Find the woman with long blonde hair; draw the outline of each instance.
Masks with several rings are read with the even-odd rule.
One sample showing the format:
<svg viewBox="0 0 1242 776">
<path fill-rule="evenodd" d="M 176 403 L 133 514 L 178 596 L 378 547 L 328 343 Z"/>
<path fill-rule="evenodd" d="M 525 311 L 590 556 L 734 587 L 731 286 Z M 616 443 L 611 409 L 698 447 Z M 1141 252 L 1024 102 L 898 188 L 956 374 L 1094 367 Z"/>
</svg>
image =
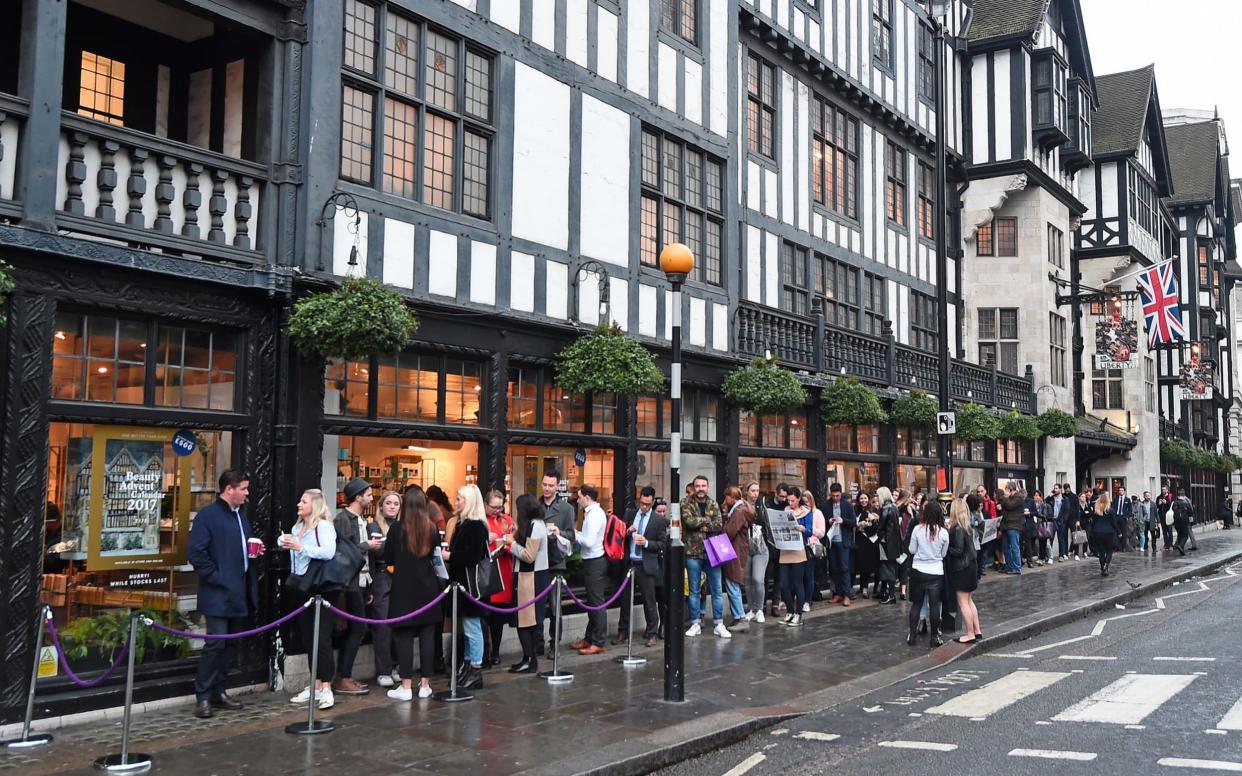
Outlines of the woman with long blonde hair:
<svg viewBox="0 0 1242 776">
<path fill-rule="evenodd" d="M 964 497 L 960 496 L 952 501 L 949 520 L 949 540 L 947 568 L 947 581 L 957 597 L 958 610 L 962 618 L 963 636 L 957 639 L 958 643 L 969 644 L 980 639 L 982 632 L 977 609 L 973 601 L 973 593 L 978 586 L 977 554 L 971 522 L 970 511 Z"/>
<path fill-rule="evenodd" d="M 1102 577 L 1109 577 L 1109 566 L 1119 538 L 1124 530 L 1124 519 L 1111 510 L 1112 496 L 1108 491 L 1104 491 L 1097 497 L 1093 509 L 1093 519 L 1091 525 L 1090 541 L 1099 561 Z"/>
<path fill-rule="evenodd" d="M 444 554 L 449 563 L 450 580 L 457 583 L 473 595 L 478 596 L 475 578 L 477 566 L 489 557 L 488 541 L 489 535 L 483 497 L 478 487 L 472 483 L 460 487 L 457 492 L 454 529 L 448 552 Z M 459 615 L 466 644 L 466 660 L 462 665 L 458 685 L 466 690 L 479 689 L 483 686 L 482 670 L 484 647 L 481 621 L 482 609 L 463 597 L 459 604 Z"/>
<path fill-rule="evenodd" d="M 280 537 L 279 546 L 291 552 L 291 577 L 307 574 L 311 560 L 329 561 L 335 556 L 337 535 L 333 523 L 333 516 L 320 489 L 307 489 L 302 495 L 296 507 L 298 519 L 291 532 Z M 319 657 L 313 682 L 314 701 L 320 709 L 327 709 L 335 705 L 331 685 L 335 669 L 331 643 L 332 617 L 321 616 L 318 633 L 314 632 L 314 617 L 309 615 L 298 618 L 302 641 L 307 651 L 308 661 L 315 642 L 319 644 Z M 295 704 L 311 702 L 312 689 L 309 685 L 290 700 Z"/>
</svg>

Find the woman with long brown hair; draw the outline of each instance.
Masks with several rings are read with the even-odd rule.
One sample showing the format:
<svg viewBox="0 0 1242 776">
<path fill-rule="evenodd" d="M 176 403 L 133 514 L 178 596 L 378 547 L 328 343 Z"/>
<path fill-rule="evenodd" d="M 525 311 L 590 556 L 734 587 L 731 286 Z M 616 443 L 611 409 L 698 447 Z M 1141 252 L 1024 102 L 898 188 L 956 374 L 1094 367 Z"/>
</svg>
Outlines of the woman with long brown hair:
<svg viewBox="0 0 1242 776">
<path fill-rule="evenodd" d="M 518 497 L 516 504 L 517 519 L 515 532 L 506 534 L 503 539 L 511 557 L 516 560 L 516 597 L 519 606 L 528 604 L 552 582 L 548 568 L 548 536 L 545 520 L 544 504 L 532 494 L 524 494 Z M 518 612 L 516 621 L 519 639 L 522 649 L 522 660 L 509 669 L 510 673 L 534 674 L 538 672 L 537 648 L 542 630 L 547 602 L 546 597 Z"/>
<path fill-rule="evenodd" d="M 929 605 L 929 641 L 932 648 L 942 645 L 939 628 L 944 577 L 944 567 L 943 560 L 947 554 L 949 544 L 943 511 L 937 501 L 929 500 L 924 504 L 920 514 L 919 524 L 911 531 L 908 550 L 913 559 L 910 580 L 909 634 L 907 643 L 911 646 L 916 644 L 920 610 L 925 596 Z"/>
<path fill-rule="evenodd" d="M 735 626 L 746 617 L 742 597 L 742 587 L 746 580 L 750 554 L 750 533 L 755 521 L 754 509 L 744 497 L 742 489 L 734 484 L 725 489 L 722 507 L 725 513 L 725 534 L 728 536 L 737 558 L 725 564 L 724 572 L 731 613 Z"/>
<path fill-rule="evenodd" d="M 427 501 L 421 490 L 410 488 L 403 498 L 400 520 L 390 528 L 385 548 L 385 562 L 393 568 L 389 605 L 389 617 L 399 617 L 427 606 L 440 592 L 442 587 L 433 563 L 434 552 L 439 542 L 435 519 L 439 509 Z M 419 643 L 419 698 L 426 698 L 431 696 L 430 680 L 435 664 L 435 649 L 441 617 L 440 607 L 432 607 L 428 611 L 394 626 L 393 632 L 402 687 L 387 691 L 388 698 L 407 701 L 413 698 L 413 644 L 416 636 Z"/>
</svg>

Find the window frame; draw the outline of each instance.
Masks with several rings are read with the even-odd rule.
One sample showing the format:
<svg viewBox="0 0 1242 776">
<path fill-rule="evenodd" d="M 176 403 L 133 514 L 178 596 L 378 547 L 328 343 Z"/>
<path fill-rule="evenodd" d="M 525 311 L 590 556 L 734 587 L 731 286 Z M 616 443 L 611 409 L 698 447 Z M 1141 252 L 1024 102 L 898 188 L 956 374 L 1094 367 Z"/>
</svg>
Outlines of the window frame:
<svg viewBox="0 0 1242 776">
<path fill-rule="evenodd" d="M 934 242 L 936 235 L 936 179 L 934 167 L 920 159 L 918 163 L 919 184 L 918 195 L 918 234 L 921 239 Z"/>
<path fill-rule="evenodd" d="M 935 297 L 912 290 L 910 294 L 910 317 L 911 345 L 915 348 L 929 353 L 937 351 L 939 338 L 937 301 Z"/>
<path fill-rule="evenodd" d="M 126 126 L 125 112 L 127 101 L 125 97 L 127 62 L 116 57 L 105 55 L 82 46 L 78 52 L 78 64 L 77 115 L 103 123 L 122 127 Z M 94 58 L 92 63 L 98 67 L 89 71 L 95 80 L 96 87 L 87 88 L 83 84 L 83 75 L 87 74 L 87 56 Z M 92 107 L 83 106 L 82 97 L 87 93 L 92 95 Z M 120 113 L 111 112 L 112 102 L 120 99 Z M 98 108 L 98 98 L 103 98 L 109 107 L 106 111 Z M 119 83 L 122 93 L 118 96 L 113 93 L 113 87 Z M 106 84 L 106 90 L 100 91 L 97 87 L 101 80 Z M 106 63 L 106 71 L 100 69 Z M 120 75 L 115 74 L 119 66 Z"/>
<path fill-rule="evenodd" d="M 930 105 L 934 103 L 936 94 L 935 38 L 933 30 L 920 20 L 919 25 L 918 54 L 918 95 L 921 100 Z"/>
<path fill-rule="evenodd" d="M 700 18 L 698 0 L 660 0 L 660 21 L 659 28 L 661 32 L 673 36 L 678 40 L 695 47 L 699 45 L 699 30 Z M 690 9 L 692 37 L 686 37 L 685 32 L 686 13 L 687 7 Z M 666 26 L 666 22 L 672 26 Z"/>
<path fill-rule="evenodd" d="M 775 163 L 777 156 L 778 115 L 777 106 L 777 67 L 752 50 L 747 51 L 747 82 L 746 86 L 747 104 L 747 151 Z M 763 132 L 765 117 L 769 120 L 770 134 Z M 751 117 L 752 111 L 757 118 L 752 127 Z"/>
<path fill-rule="evenodd" d="M 1156 368 L 1156 363 L 1154 355 L 1149 354 L 1144 356 L 1144 387 L 1145 407 L 1147 411 L 1152 414 L 1157 414 L 1156 389 L 1158 382 Z"/>
<path fill-rule="evenodd" d="M 1067 322 L 1065 317 L 1050 311 L 1049 315 L 1050 327 L 1050 382 L 1056 387 L 1068 387 L 1066 364 L 1066 358 L 1068 353 L 1067 342 Z"/>
<path fill-rule="evenodd" d="M 585 436 L 600 434 L 611 436 L 623 435 L 618 429 L 620 418 L 620 402 L 617 394 L 569 394 L 567 407 L 580 406 L 584 411 L 582 431 L 559 428 L 549 428 L 545 419 L 547 408 L 546 400 L 549 389 L 556 389 L 550 370 L 531 363 L 516 362 L 511 364 L 504 377 L 506 389 L 505 414 L 506 424 L 509 428 Z M 510 419 L 509 414 L 512 396 L 509 392 L 515 373 L 533 375 L 535 379 L 524 384 L 534 385 L 534 425 L 517 425 Z M 612 430 L 595 430 L 605 414 L 611 415 Z M 483 415 L 478 426 L 466 426 L 466 428 L 495 428 L 495 418 L 489 426 L 483 425 Z M 610 403 L 601 403 L 600 397 L 611 396 Z M 487 390 L 486 383 L 489 375 L 484 371 L 484 394 Z M 600 408 L 610 409 L 610 413 L 600 413 Z"/>
<path fill-rule="evenodd" d="M 871 38 L 872 58 L 873 63 L 883 70 L 891 74 L 894 70 L 895 48 L 893 44 L 894 26 L 894 0 L 872 0 L 871 4 L 872 18 L 872 34 Z"/>
<path fill-rule="evenodd" d="M 890 139 L 886 139 L 884 160 L 885 166 L 885 208 L 887 220 L 890 226 L 895 226 L 903 230 L 908 228 L 908 177 L 909 158 L 905 148 Z"/>
<path fill-rule="evenodd" d="M 643 125 L 640 131 L 639 208 L 639 261 L 642 266 L 658 268 L 660 250 L 668 244 L 666 218 L 670 206 L 679 210 L 680 218 L 676 242 L 684 242 L 691 248 L 697 259 L 689 279 L 715 287 L 724 287 L 725 217 L 725 179 L 727 169 L 725 161 L 675 136 L 648 125 Z M 645 202 L 653 202 L 655 206 L 655 252 L 648 260 L 646 246 L 648 239 L 645 232 L 648 213 Z M 699 160 L 699 169 L 696 178 L 698 204 L 691 204 L 691 160 L 695 155 Z M 669 172 L 670 146 L 677 148 L 677 182 L 670 183 Z M 689 213 L 699 219 L 700 236 L 696 239 L 689 237 L 690 220 Z M 648 139 L 652 137 L 657 155 L 654 160 L 647 157 Z M 711 236 L 714 225 L 717 237 L 713 256 Z M 653 166 L 655 175 L 654 182 L 649 179 L 648 171 Z M 712 187 L 713 167 L 715 171 L 715 191 L 713 196 Z M 675 185 L 677 192 L 669 193 L 669 185 Z"/>
<path fill-rule="evenodd" d="M 1092 409 L 1097 410 L 1125 410 L 1125 400 L 1123 386 L 1123 370 L 1118 369 L 1102 370 L 1092 368 Z M 1099 401 L 1100 397 L 1096 392 L 1103 389 L 1103 404 Z"/>
<path fill-rule="evenodd" d="M 824 97 L 815 94 L 812 101 L 811 180 L 812 203 L 831 214 L 857 224 L 860 219 L 858 196 L 860 183 L 859 164 L 860 123 L 858 118 Z M 841 131 L 846 133 L 846 138 L 838 138 Z M 821 161 L 816 164 L 816 153 Z"/>
<path fill-rule="evenodd" d="M 372 8 L 375 12 L 374 39 L 371 43 L 372 73 L 350 64 L 349 34 L 342 41 L 341 102 L 344 111 L 346 89 L 370 95 L 369 134 L 369 179 L 347 174 L 345 167 L 346 133 L 342 130 L 337 155 L 337 172 L 339 179 L 375 190 L 379 194 L 491 223 L 496 216 L 497 80 L 497 53 L 450 29 L 386 1 L 346 0 L 345 13 L 348 18 L 349 2 Z M 428 116 L 449 122 L 454 131 L 451 162 L 452 206 L 446 209 L 431 201 L 427 190 L 429 173 Z M 389 83 L 388 47 L 390 17 L 397 17 L 418 31 L 415 75 L 410 77 L 415 94 L 411 94 Z M 409 148 L 413 155 L 405 163 L 412 165 L 412 178 L 402 179 L 413 197 L 402 190 L 391 190 L 386 182 L 388 165 L 390 157 L 390 102 L 414 111 L 414 121 L 405 126 L 415 138 Z M 442 108 L 429 96 L 427 77 L 430 32 L 455 42 L 456 56 L 452 77 L 454 86 L 453 109 Z M 467 135 L 482 139 L 487 155 L 485 170 L 485 201 L 481 213 L 467 207 L 467 156 L 477 151 L 468 147 Z M 470 112 L 468 104 L 471 55 L 488 62 L 486 119 Z"/>
<path fill-rule="evenodd" d="M 823 307 L 826 323 L 846 330 L 857 331 L 861 328 L 863 303 L 861 296 L 862 271 L 853 265 L 817 252 L 814 257 L 818 264 L 819 279 L 812 278 L 823 301 Z M 839 298 L 843 289 L 845 298 Z"/>
<path fill-rule="evenodd" d="M 862 285 L 861 300 L 862 314 L 861 331 L 865 334 L 876 337 L 883 336 L 884 324 L 887 319 L 887 304 L 886 281 L 882 276 L 867 272 L 863 272 L 862 277 Z"/>
<path fill-rule="evenodd" d="M 1020 308 L 983 307 L 977 309 L 977 342 L 979 357 L 979 364 L 986 367 L 995 366 L 998 371 L 1008 374 L 1019 374 L 1020 354 Z M 1007 337 L 1005 319 L 1006 315 L 1012 315 L 1012 333 Z M 991 331 L 985 331 L 986 320 L 990 320 Z M 984 354 L 991 353 L 991 360 Z M 1005 368 L 1012 365 L 1012 369 Z"/>
<path fill-rule="evenodd" d="M 1065 269 L 1064 254 L 1064 241 L 1065 237 L 1064 232 L 1052 223 L 1047 223 L 1048 250 L 1048 256 L 1049 262 L 1055 267 L 1059 269 Z"/>
<path fill-rule="evenodd" d="M 994 257 L 1018 257 L 1018 249 L 1017 218 L 1012 216 L 1006 217 L 997 216 L 992 221 L 992 232 L 995 249 Z M 1005 230 L 1000 227 L 1005 227 L 1009 232 L 1010 241 L 1006 239 Z"/>
</svg>

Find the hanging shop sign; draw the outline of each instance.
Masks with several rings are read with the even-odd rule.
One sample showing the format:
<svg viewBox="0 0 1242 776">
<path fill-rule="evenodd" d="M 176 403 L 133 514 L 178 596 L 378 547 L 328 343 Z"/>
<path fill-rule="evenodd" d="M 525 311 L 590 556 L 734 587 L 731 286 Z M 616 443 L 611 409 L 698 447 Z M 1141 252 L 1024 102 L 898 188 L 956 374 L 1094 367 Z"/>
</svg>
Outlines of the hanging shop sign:
<svg viewBox="0 0 1242 776">
<path fill-rule="evenodd" d="M 111 426 L 95 426 L 89 437 L 70 439 L 67 458 L 71 473 L 66 525 L 71 527 L 74 537 L 70 557 L 86 560 L 89 571 L 170 567 L 186 562 L 190 506 L 191 456 L 177 454 L 176 435 L 172 429 Z"/>
<path fill-rule="evenodd" d="M 1126 369 L 1138 367 L 1137 354 L 1138 350 L 1137 323 L 1133 315 L 1133 301 L 1127 301 L 1123 311 L 1123 301 L 1118 297 L 1114 297 L 1108 302 L 1103 316 L 1097 320 L 1095 341 L 1096 347 L 1094 365 L 1096 369 Z"/>
<path fill-rule="evenodd" d="M 1200 343 L 1194 343 L 1190 349 L 1188 355 L 1184 356 L 1179 378 L 1177 393 L 1177 400 L 1204 400 L 1212 398 L 1213 374 L 1213 362 L 1201 358 Z"/>
</svg>

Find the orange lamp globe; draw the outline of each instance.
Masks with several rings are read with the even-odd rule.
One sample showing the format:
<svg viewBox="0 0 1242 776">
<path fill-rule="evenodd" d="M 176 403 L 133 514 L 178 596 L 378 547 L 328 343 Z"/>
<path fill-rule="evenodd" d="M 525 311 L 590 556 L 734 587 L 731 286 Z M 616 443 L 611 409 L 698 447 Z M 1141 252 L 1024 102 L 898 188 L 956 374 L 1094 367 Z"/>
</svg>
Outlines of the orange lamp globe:
<svg viewBox="0 0 1242 776">
<path fill-rule="evenodd" d="M 681 243 L 673 243 L 664 247 L 660 254 L 660 264 L 662 271 L 668 274 L 674 274 L 687 275 L 692 271 L 694 264 L 693 254 L 687 246 Z"/>
</svg>

